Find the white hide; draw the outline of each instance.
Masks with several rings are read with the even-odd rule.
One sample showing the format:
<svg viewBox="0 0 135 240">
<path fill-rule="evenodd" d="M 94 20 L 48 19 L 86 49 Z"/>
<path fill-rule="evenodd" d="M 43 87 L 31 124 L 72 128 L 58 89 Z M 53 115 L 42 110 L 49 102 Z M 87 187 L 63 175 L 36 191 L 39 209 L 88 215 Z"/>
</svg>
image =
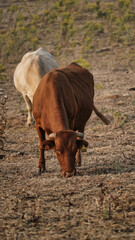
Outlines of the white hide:
<svg viewBox="0 0 135 240">
<path fill-rule="evenodd" d="M 40 81 L 43 76 L 47 73 L 53 69 L 58 67 L 58 66 L 54 58 L 50 53 L 46 52 L 43 48 L 40 48 L 33 52 L 29 52 L 24 55 L 21 61 L 17 66 L 14 73 L 14 84 L 17 90 L 22 94 L 27 106 L 28 114 L 27 124 L 30 125 L 32 122 L 33 117 L 32 116 L 32 108 L 33 96 Z"/>
</svg>

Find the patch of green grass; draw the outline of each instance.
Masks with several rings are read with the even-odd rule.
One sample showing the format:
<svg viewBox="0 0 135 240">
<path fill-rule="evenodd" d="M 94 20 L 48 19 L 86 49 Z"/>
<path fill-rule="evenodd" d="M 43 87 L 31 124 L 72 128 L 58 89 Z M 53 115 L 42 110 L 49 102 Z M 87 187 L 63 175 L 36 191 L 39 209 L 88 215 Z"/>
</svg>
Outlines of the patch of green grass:
<svg viewBox="0 0 135 240">
<path fill-rule="evenodd" d="M 129 6 L 131 2 L 130 0 L 119 0 L 118 3 L 118 7 L 124 11 L 125 11 L 125 9 L 129 8 Z"/>
<path fill-rule="evenodd" d="M 103 88 L 103 84 L 95 84 L 95 89 L 100 90 Z"/>
<path fill-rule="evenodd" d="M 2 18 L 3 14 L 3 10 L 1 8 L 0 10 L 0 21 Z"/>
<path fill-rule="evenodd" d="M 114 3 L 105 3 L 102 1 L 96 1 L 96 3 L 88 3 L 88 8 L 94 18 L 101 19 L 100 22 L 96 21 L 91 22 L 91 21 L 85 23 L 86 32 L 85 36 L 89 36 L 92 32 L 95 36 L 95 33 L 102 33 L 106 30 L 104 30 L 104 26 L 108 26 L 107 30 L 110 36 L 110 40 L 113 41 L 122 43 L 125 45 L 129 44 L 133 44 L 133 40 L 135 36 L 134 37 L 133 27 L 131 27 L 132 22 L 135 21 L 135 14 L 132 8 L 131 7 L 131 3 L 133 3 L 129 0 L 119 0 L 116 4 Z"/>
<path fill-rule="evenodd" d="M 91 37 L 90 36 L 86 36 L 84 42 L 84 51 L 86 51 L 86 52 L 90 50 L 91 50 L 91 49 L 93 46 L 93 41 Z"/>
<path fill-rule="evenodd" d="M 87 33 L 94 32 L 99 33 L 103 33 L 104 32 L 104 28 L 102 23 L 94 21 L 87 21 L 84 27 L 86 28 Z"/>
<path fill-rule="evenodd" d="M 31 23 L 32 22 L 34 24 L 38 22 L 39 20 L 39 16 L 37 14 L 33 14 L 32 17 Z"/>
<path fill-rule="evenodd" d="M 112 108 L 111 112 L 113 116 L 114 120 L 114 125 L 115 127 L 119 127 L 123 128 L 126 122 L 127 122 L 128 116 L 124 114 L 121 113 L 121 111 L 117 111 L 113 109 Z"/>
<path fill-rule="evenodd" d="M 58 12 L 54 10 L 55 11 L 53 11 L 50 13 L 48 18 L 49 22 L 50 23 L 54 23 L 56 20 L 58 16 Z"/>
<path fill-rule="evenodd" d="M 44 9 L 46 10 L 43 10 L 43 14 L 44 16 L 48 16 L 50 11 L 48 9 Z"/>
<path fill-rule="evenodd" d="M 5 72 L 5 68 L 1 63 L 0 65 L 0 73 L 1 73 Z"/>
<path fill-rule="evenodd" d="M 117 42 L 124 45 L 130 45 L 134 44 L 135 33 L 134 28 L 135 15 L 132 1 L 128 0 L 120 0 L 116 2 L 106 2 L 102 0 L 98 0 L 92 3 L 86 0 L 85 1 L 85 7 L 82 1 L 78 0 L 65 0 L 51 1 L 45 4 L 45 8 L 41 8 L 41 4 L 43 4 L 43 0 L 36 1 L 34 7 L 31 9 L 25 0 L 21 0 L 19 7 L 16 3 L 9 6 L 5 15 L 1 9 L 0 11 L 0 19 L 2 24 L 6 16 L 9 22 L 8 30 L 1 28 L 0 35 L 1 52 L 2 58 L 8 57 L 8 59 L 19 58 L 16 55 L 16 49 L 19 56 L 30 49 L 36 48 L 39 44 L 44 45 L 46 34 L 48 39 L 52 39 L 55 34 L 59 34 L 59 38 L 53 38 L 53 45 L 57 47 L 56 51 L 58 52 L 58 49 L 62 49 L 66 46 L 64 45 L 73 47 L 78 45 L 81 52 L 85 53 L 96 47 L 97 48 L 99 44 L 102 45 L 106 42 L 105 37 L 107 36 L 110 41 L 110 43 Z M 101 41 L 98 40 L 100 36 Z"/>
<path fill-rule="evenodd" d="M 13 13 L 17 11 L 19 8 L 20 10 L 20 6 L 15 5 L 17 4 L 13 4 L 8 7 L 8 11 Z"/>
<path fill-rule="evenodd" d="M 87 69 L 88 68 L 92 68 L 92 67 L 89 62 L 85 59 L 81 57 L 78 59 L 74 60 L 74 62 L 78 63 L 78 64 Z"/>
<path fill-rule="evenodd" d="M 88 12 L 89 10 L 91 14 L 92 13 L 96 11 L 98 7 L 96 3 L 88 3 L 87 6 L 86 10 L 87 8 Z"/>
<path fill-rule="evenodd" d="M 111 219 L 109 208 L 109 206 L 107 209 L 107 207 L 103 209 L 103 216 L 104 220 L 108 220 Z"/>
<path fill-rule="evenodd" d="M 0 65 L 0 79 L 4 81 L 5 80 L 7 76 L 5 67 L 1 64 Z"/>
<path fill-rule="evenodd" d="M 72 43 L 72 47 L 81 46 L 81 45 L 80 41 L 72 41 L 71 45 Z"/>
<path fill-rule="evenodd" d="M 75 3 L 75 0 L 66 0 L 64 1 L 65 9 L 65 10 L 69 10 L 68 9 L 73 7 Z"/>
<path fill-rule="evenodd" d="M 63 9 L 61 8 L 63 5 L 61 0 L 58 0 L 57 2 L 52 5 L 51 9 L 59 12 Z M 48 12 L 50 11 L 46 10 L 44 11 L 48 11 Z"/>
<path fill-rule="evenodd" d="M 72 37 L 76 31 L 73 27 L 74 23 L 74 17 L 73 19 L 68 11 L 63 13 L 62 14 L 62 20 L 60 28 L 61 27 L 62 36 L 64 36 L 68 38 Z"/>
</svg>

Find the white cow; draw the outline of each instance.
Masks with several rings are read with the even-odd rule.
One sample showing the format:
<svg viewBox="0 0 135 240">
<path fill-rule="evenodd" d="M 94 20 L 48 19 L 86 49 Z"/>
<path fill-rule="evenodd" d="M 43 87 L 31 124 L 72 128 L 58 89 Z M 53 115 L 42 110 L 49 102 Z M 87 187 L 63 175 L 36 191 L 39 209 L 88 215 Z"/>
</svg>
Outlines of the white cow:
<svg viewBox="0 0 135 240">
<path fill-rule="evenodd" d="M 50 53 L 46 52 L 43 48 L 40 48 L 33 52 L 29 52 L 24 55 L 21 61 L 17 66 L 14 73 L 14 84 L 17 90 L 21 93 L 22 93 L 24 100 L 25 100 L 28 112 L 27 125 L 29 126 L 32 122 L 33 121 L 32 110 L 33 96 L 38 85 L 42 77 L 47 73 L 53 69 L 58 67 L 58 66 L 54 58 Z"/>
</svg>

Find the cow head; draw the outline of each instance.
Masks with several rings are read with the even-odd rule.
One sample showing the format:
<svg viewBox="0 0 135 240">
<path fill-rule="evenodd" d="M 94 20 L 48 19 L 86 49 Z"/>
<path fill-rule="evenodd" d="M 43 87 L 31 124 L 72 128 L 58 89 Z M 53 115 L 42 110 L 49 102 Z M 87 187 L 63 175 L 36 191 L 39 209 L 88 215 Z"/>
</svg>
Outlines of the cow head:
<svg viewBox="0 0 135 240">
<path fill-rule="evenodd" d="M 75 166 L 75 157 L 78 149 L 81 149 L 83 145 L 86 147 L 88 146 L 88 142 L 79 138 L 83 138 L 84 134 L 79 132 L 76 132 L 69 130 L 65 131 L 62 131 L 55 133 L 50 134 L 49 136 L 49 140 L 45 140 L 43 143 L 44 149 L 47 150 L 54 148 L 60 165 L 62 170 L 62 174 L 64 177 L 68 177 L 76 174 Z"/>
</svg>

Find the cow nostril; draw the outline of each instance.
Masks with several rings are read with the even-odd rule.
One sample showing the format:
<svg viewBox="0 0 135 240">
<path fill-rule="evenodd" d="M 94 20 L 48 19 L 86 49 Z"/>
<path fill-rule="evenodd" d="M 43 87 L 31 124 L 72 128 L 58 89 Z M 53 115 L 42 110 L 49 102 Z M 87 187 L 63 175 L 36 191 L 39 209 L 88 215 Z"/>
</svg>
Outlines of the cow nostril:
<svg viewBox="0 0 135 240">
<path fill-rule="evenodd" d="M 62 171 L 62 176 L 67 178 L 73 176 L 77 175 L 76 174 L 76 169 L 72 170 L 74 171 L 69 171 L 65 172 L 67 171 Z"/>
<path fill-rule="evenodd" d="M 62 174 L 63 177 L 67 177 L 67 173 L 63 171 Z"/>
<path fill-rule="evenodd" d="M 72 171 L 74 172 L 66 172 L 64 173 L 64 177 L 68 178 L 69 177 L 75 176 L 76 174 L 76 170 Z"/>
<path fill-rule="evenodd" d="M 62 176 L 67 178 L 73 175 L 72 174 L 71 172 L 70 172 L 62 172 Z"/>
<path fill-rule="evenodd" d="M 67 178 L 71 176 L 71 172 L 66 172 L 65 175 L 66 179 Z"/>
</svg>

